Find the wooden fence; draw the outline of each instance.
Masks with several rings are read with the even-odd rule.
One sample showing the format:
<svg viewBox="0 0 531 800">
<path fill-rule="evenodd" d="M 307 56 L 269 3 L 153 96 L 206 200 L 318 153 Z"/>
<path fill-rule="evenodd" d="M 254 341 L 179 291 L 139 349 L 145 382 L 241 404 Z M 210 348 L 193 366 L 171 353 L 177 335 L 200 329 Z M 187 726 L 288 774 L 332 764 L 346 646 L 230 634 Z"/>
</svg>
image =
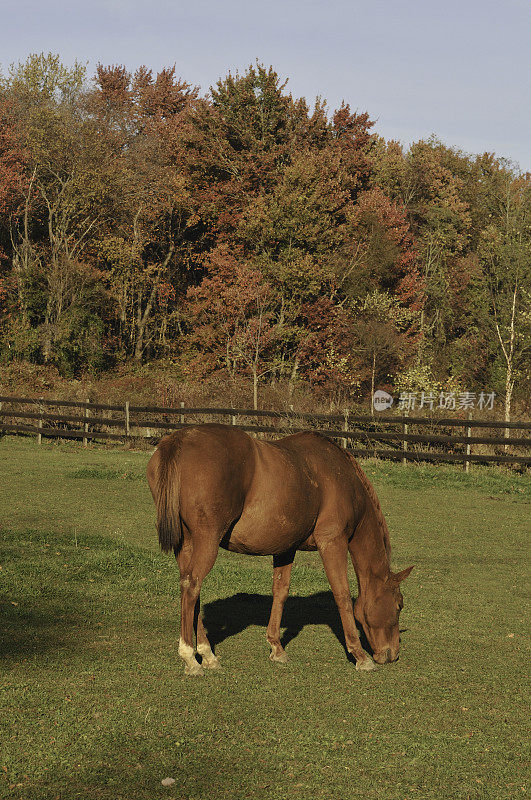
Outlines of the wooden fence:
<svg viewBox="0 0 531 800">
<path fill-rule="evenodd" d="M 338 441 L 356 456 L 411 461 L 452 462 L 463 463 L 467 471 L 471 463 L 502 463 L 529 466 L 531 462 L 530 422 L 506 422 L 493 419 L 453 418 L 430 416 L 414 417 L 377 413 L 373 416 L 349 414 L 315 414 L 227 408 L 187 408 L 183 403 L 177 408 L 152 406 L 110 405 L 85 402 L 0 396 L 0 433 L 34 434 L 40 444 L 42 437 L 56 437 L 81 440 L 86 447 L 89 440 L 114 440 L 123 442 L 137 438 L 156 440 L 164 433 L 190 423 L 207 422 L 223 422 L 265 438 L 274 437 L 305 430 L 313 430 Z"/>
</svg>

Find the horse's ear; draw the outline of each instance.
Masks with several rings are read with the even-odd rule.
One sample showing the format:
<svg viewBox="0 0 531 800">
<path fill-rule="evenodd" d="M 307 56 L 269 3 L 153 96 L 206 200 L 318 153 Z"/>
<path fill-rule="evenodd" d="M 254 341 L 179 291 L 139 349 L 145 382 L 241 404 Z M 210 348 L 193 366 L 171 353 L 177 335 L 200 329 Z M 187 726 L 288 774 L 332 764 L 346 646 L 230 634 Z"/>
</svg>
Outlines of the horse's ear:
<svg viewBox="0 0 531 800">
<path fill-rule="evenodd" d="M 398 584 L 404 580 L 408 577 L 412 570 L 414 565 L 413 565 L 409 567 L 400 572 L 393 575 L 394 580 L 398 583 Z"/>
</svg>

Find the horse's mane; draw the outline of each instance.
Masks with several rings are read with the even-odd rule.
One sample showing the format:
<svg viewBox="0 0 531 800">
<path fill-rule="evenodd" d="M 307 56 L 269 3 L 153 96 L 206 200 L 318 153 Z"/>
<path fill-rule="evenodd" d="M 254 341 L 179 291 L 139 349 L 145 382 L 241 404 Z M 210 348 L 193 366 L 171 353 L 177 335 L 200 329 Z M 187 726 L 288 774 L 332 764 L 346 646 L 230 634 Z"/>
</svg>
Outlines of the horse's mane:
<svg viewBox="0 0 531 800">
<path fill-rule="evenodd" d="M 357 475 L 360 480 L 373 504 L 377 520 L 381 528 L 384 542 L 385 550 L 390 563 L 391 557 L 391 550 L 389 530 L 384 516 L 375 490 L 371 483 L 355 458 L 347 453 L 355 469 Z"/>
<path fill-rule="evenodd" d="M 318 438 L 324 439 L 330 444 L 337 448 L 352 464 L 359 479 L 366 491 L 369 498 L 373 505 L 377 521 L 382 532 L 384 548 L 390 564 L 391 558 L 391 551 L 390 536 L 387 524 L 380 505 L 378 497 L 374 488 L 354 456 L 332 439 L 320 433 L 311 431 L 311 433 Z M 301 432 L 295 435 L 305 436 L 307 432 Z"/>
</svg>

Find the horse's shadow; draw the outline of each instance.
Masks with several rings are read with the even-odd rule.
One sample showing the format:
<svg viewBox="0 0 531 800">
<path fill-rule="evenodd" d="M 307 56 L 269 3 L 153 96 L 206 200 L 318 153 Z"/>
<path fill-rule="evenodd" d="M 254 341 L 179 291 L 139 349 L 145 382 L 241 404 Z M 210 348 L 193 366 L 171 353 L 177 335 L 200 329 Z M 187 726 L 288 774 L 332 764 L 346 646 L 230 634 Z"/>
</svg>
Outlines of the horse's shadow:
<svg viewBox="0 0 531 800">
<path fill-rule="evenodd" d="M 241 632 L 253 625 L 267 628 L 272 604 L 272 596 L 246 593 L 238 593 L 232 596 L 207 603 L 202 609 L 202 616 L 209 640 L 213 648 L 224 640 Z M 349 660 L 354 660 L 346 649 L 343 631 L 337 607 L 331 592 L 322 591 L 309 596 L 291 596 L 287 598 L 284 608 L 281 626 L 284 630 L 281 639 L 282 646 L 286 647 L 303 629 L 307 625 L 325 625 L 329 627 L 344 649 Z M 369 652 L 371 651 L 362 628 L 358 626 L 362 646 Z"/>
</svg>

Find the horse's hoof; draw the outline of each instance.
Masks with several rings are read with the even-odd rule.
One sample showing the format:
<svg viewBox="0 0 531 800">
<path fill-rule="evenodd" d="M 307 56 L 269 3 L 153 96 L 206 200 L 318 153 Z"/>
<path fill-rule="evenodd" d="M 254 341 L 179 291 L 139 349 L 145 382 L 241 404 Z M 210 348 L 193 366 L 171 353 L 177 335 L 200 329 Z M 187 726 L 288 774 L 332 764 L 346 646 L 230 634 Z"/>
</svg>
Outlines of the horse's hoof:
<svg viewBox="0 0 531 800">
<path fill-rule="evenodd" d="M 287 653 L 284 651 L 279 654 L 274 654 L 276 653 L 271 652 L 269 656 L 270 660 L 275 663 L 284 664 L 288 662 L 288 657 Z"/>
<path fill-rule="evenodd" d="M 212 670 L 219 670 L 222 668 L 219 659 L 214 655 L 207 657 L 203 657 L 202 664 L 201 666 L 205 669 Z"/>
<path fill-rule="evenodd" d="M 377 669 L 377 666 L 371 658 L 368 658 L 363 661 L 356 661 L 355 669 L 358 671 L 372 671 Z"/>
<path fill-rule="evenodd" d="M 201 665 L 196 661 L 191 664 L 186 664 L 185 667 L 184 674 L 188 676 L 199 676 L 203 675 L 203 669 Z"/>
</svg>

